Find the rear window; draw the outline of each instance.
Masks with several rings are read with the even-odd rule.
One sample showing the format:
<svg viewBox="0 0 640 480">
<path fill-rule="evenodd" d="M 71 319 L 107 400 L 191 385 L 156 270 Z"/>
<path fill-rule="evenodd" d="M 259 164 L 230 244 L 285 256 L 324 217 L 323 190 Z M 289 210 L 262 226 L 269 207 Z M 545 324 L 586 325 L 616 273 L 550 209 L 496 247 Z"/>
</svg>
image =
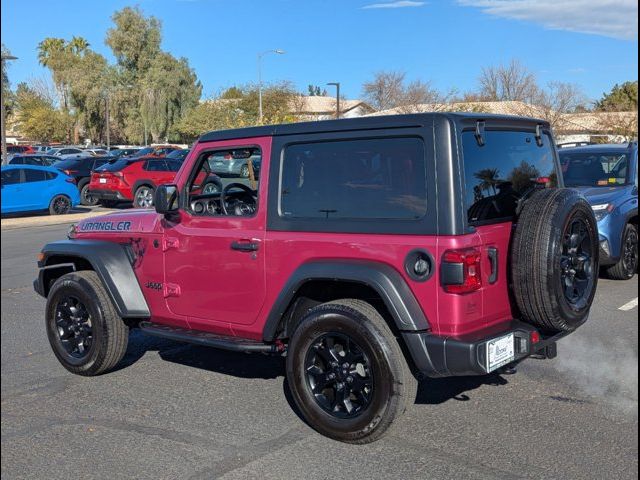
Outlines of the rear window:
<svg viewBox="0 0 640 480">
<path fill-rule="evenodd" d="M 283 160 L 279 212 L 281 217 L 319 219 L 418 219 L 424 217 L 427 211 L 426 164 L 423 141 L 418 138 L 399 138 L 368 139 L 296 144 L 285 147 Z"/>
<path fill-rule="evenodd" d="M 135 162 L 130 159 L 125 158 L 121 158 L 111 162 L 110 162 L 99 168 L 102 171 L 110 171 L 112 172 L 119 171 L 131 164 Z"/>
<path fill-rule="evenodd" d="M 462 140 L 466 189 L 465 200 L 469 223 L 477 223 L 497 221 L 509 221 L 514 217 L 519 200 L 540 182 L 550 187 L 557 187 L 557 168 L 551 140 L 548 134 L 543 134 L 543 145 L 538 147 L 534 133 L 511 131 L 484 131 L 485 144 L 480 147 L 473 131 L 464 131 L 462 135 Z"/>
</svg>

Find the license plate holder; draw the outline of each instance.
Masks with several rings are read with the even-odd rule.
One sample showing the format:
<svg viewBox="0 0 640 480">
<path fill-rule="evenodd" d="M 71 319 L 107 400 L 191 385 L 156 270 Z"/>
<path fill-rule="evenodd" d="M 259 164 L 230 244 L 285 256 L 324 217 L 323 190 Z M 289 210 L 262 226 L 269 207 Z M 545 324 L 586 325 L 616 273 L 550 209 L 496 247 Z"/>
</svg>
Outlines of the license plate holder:
<svg viewBox="0 0 640 480">
<path fill-rule="evenodd" d="M 490 340 L 486 344 L 486 353 L 487 371 L 488 373 L 494 371 L 499 368 L 512 362 L 515 358 L 515 335 L 511 332 L 510 334 Z"/>
<path fill-rule="evenodd" d="M 102 184 L 107 183 L 107 179 L 105 178 L 100 178 L 99 180 L 99 184 L 100 183 Z"/>
</svg>

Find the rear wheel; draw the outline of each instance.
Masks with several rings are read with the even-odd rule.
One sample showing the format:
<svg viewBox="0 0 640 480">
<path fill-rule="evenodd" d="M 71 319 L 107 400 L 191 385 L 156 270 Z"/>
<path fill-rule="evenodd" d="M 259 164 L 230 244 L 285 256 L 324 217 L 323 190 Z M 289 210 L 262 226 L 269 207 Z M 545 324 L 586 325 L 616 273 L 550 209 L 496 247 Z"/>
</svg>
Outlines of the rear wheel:
<svg viewBox="0 0 640 480">
<path fill-rule="evenodd" d="M 633 278 L 638 269 L 638 231 L 636 226 L 631 224 L 626 224 L 623 234 L 623 240 L 621 254 L 619 261 L 611 267 L 607 268 L 606 273 L 609 278 L 617 280 L 627 280 Z"/>
<path fill-rule="evenodd" d="M 56 195 L 51 201 L 49 207 L 49 213 L 52 215 L 60 215 L 68 213 L 72 207 L 71 201 L 68 196 L 62 195 Z"/>
<path fill-rule="evenodd" d="M 98 204 L 98 199 L 95 197 L 89 194 L 89 181 L 81 184 L 79 188 L 80 188 L 80 192 L 81 204 L 87 206 L 94 206 Z"/>
<path fill-rule="evenodd" d="M 375 441 L 384 435 L 395 420 L 414 402 L 417 391 L 417 382 L 408 365 L 391 330 L 375 308 L 368 303 L 357 299 L 344 299 L 329 302 L 311 309 L 301 321 L 291 338 L 287 359 L 287 379 L 295 401 L 309 425 L 322 434 L 337 440 L 350 443 L 367 443 Z"/>
<path fill-rule="evenodd" d="M 154 203 L 154 193 L 155 191 L 153 187 L 145 185 L 142 185 L 136 189 L 134 196 L 134 206 L 138 208 L 149 208 L 153 207 Z"/>
<path fill-rule="evenodd" d="M 66 369 L 76 374 L 90 376 L 101 374 L 115 367 L 123 357 L 127 349 L 128 337 L 128 328 L 118 315 L 106 291 L 95 272 L 91 271 L 81 271 L 64 275 L 57 280 L 52 287 L 47 299 L 46 312 L 46 328 L 49 341 L 55 355 Z"/>
</svg>

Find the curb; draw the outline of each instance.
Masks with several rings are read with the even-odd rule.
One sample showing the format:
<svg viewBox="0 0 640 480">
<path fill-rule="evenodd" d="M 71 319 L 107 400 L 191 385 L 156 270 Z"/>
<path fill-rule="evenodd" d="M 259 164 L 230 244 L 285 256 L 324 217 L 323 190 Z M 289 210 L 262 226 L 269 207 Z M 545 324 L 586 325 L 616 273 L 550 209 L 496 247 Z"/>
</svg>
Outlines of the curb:
<svg viewBox="0 0 640 480">
<path fill-rule="evenodd" d="M 47 215 L 32 217 L 4 218 L 0 220 L 0 230 L 13 230 L 23 228 L 43 226 L 61 225 L 70 224 L 85 219 L 110 213 L 118 210 L 108 210 L 106 211 L 94 211 L 83 213 L 69 214 L 57 216 L 51 216 Z"/>
</svg>

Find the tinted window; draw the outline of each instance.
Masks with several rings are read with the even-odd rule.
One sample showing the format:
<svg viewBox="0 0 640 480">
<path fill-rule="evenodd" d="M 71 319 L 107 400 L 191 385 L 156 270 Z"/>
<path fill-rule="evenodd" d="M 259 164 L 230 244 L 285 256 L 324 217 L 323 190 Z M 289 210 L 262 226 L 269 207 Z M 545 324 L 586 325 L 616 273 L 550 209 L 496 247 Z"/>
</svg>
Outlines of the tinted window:
<svg viewBox="0 0 640 480">
<path fill-rule="evenodd" d="M 10 185 L 20 183 L 20 175 L 21 169 L 8 169 L 10 170 L 5 170 L 1 172 L 2 185 Z"/>
<path fill-rule="evenodd" d="M 628 184 L 629 168 L 628 154 L 623 153 L 609 152 L 582 152 L 574 153 L 565 151 L 560 153 L 560 160 L 562 168 L 565 185 L 569 187 L 579 187 L 583 186 L 598 187 L 604 187 Z"/>
<path fill-rule="evenodd" d="M 52 180 L 56 178 L 57 176 L 57 174 L 52 172 L 45 172 L 45 176 L 46 180 Z"/>
<path fill-rule="evenodd" d="M 462 135 L 466 189 L 465 198 L 469 222 L 481 222 L 500 219 L 508 220 L 515 215 L 518 200 L 538 183 L 545 183 L 549 186 L 557 186 L 557 174 L 554 154 L 550 137 L 544 134 L 542 147 L 538 146 L 533 133 L 502 131 L 485 131 L 485 146 L 479 146 L 473 131 L 465 131 Z"/>
<path fill-rule="evenodd" d="M 130 159 L 124 158 L 112 161 L 101 167 L 101 170 L 108 171 L 119 171 L 133 163 Z"/>
<path fill-rule="evenodd" d="M 144 169 L 148 171 L 166 171 L 167 169 L 166 165 L 164 161 L 165 160 L 148 160 L 145 164 Z"/>
<path fill-rule="evenodd" d="M 175 172 L 179 171 L 180 167 L 181 169 L 181 164 L 179 161 L 173 160 L 167 160 L 166 162 L 168 167 L 168 171 Z"/>
<path fill-rule="evenodd" d="M 20 164 L 20 165 L 25 163 L 25 158 L 23 157 L 15 157 L 11 159 L 9 163 L 12 164 Z"/>
<path fill-rule="evenodd" d="M 25 169 L 24 173 L 25 175 L 25 182 L 29 183 L 32 182 L 37 182 L 47 180 L 45 171 L 39 170 Z"/>
<path fill-rule="evenodd" d="M 281 216 L 291 218 L 358 219 L 418 219 L 424 217 L 427 211 L 426 165 L 423 141 L 417 138 L 388 138 L 297 144 L 286 147 L 283 160 L 279 211 Z"/>
<path fill-rule="evenodd" d="M 103 158 L 105 159 L 97 159 L 94 163 L 93 169 L 96 169 L 101 166 L 108 162 L 110 160 L 107 158 Z"/>
</svg>

